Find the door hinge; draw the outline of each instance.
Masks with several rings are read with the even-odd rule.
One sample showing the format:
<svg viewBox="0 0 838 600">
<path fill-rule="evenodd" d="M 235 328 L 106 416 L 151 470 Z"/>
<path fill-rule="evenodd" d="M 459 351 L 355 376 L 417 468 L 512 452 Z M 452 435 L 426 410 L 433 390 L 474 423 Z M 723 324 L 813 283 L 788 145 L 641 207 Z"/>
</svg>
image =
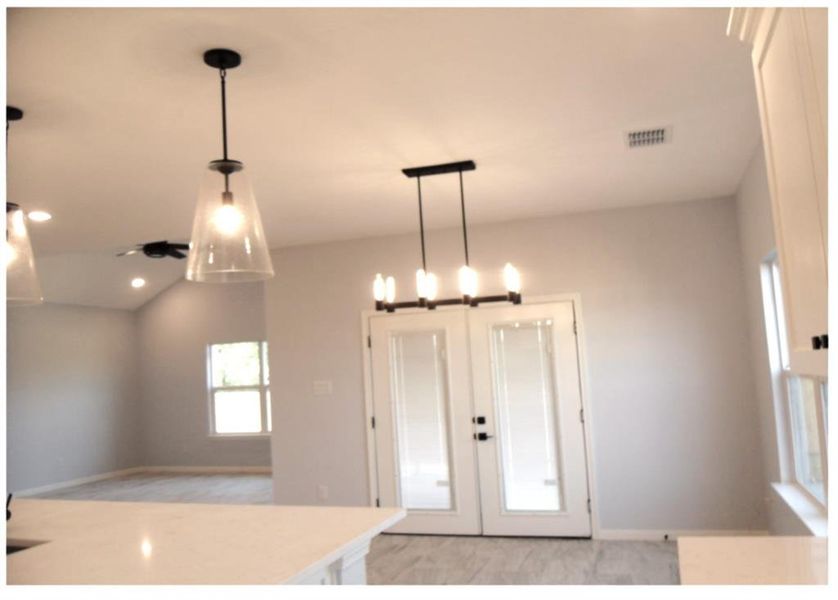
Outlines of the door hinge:
<svg viewBox="0 0 838 600">
<path fill-rule="evenodd" d="M 378 498 L 376 498 L 376 507 L 380 507 L 380 499 Z"/>
<path fill-rule="evenodd" d="M 376 421 L 374 416 L 372 417 L 371 418 L 371 427 L 374 429 L 376 426 Z"/>
<path fill-rule="evenodd" d="M 576 336 L 577 332 L 578 334 L 577 323 L 574 319 L 573 326 L 573 331 Z"/>
<path fill-rule="evenodd" d="M 589 497 L 587 500 L 587 510 L 590 515 L 592 511 L 591 506 L 591 500 Z"/>
<path fill-rule="evenodd" d="M 367 337 L 367 344 L 368 348 L 371 348 L 371 337 L 369 334 Z"/>
<path fill-rule="evenodd" d="M 580 408 L 579 414 L 580 422 L 582 423 L 586 422 L 584 420 L 584 409 L 582 409 Z"/>
</svg>

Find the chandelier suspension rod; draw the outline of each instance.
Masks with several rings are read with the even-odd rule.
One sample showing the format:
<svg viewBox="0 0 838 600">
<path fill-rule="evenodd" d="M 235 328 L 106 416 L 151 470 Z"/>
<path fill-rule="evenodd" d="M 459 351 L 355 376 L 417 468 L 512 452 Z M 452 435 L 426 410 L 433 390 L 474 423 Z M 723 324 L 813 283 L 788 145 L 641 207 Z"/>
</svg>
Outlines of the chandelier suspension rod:
<svg viewBox="0 0 838 600">
<path fill-rule="evenodd" d="M 427 271 L 426 260 L 426 253 L 424 229 L 423 212 L 423 207 L 421 183 L 421 176 L 417 177 L 418 200 L 420 227 L 421 250 L 422 258 L 422 267 L 424 271 Z"/>
<path fill-rule="evenodd" d="M 469 267 L 469 256 L 467 232 L 466 218 L 464 198 L 463 177 L 463 172 L 461 168 L 459 171 L 459 178 L 461 202 L 462 225 L 464 245 L 465 265 Z"/>
</svg>

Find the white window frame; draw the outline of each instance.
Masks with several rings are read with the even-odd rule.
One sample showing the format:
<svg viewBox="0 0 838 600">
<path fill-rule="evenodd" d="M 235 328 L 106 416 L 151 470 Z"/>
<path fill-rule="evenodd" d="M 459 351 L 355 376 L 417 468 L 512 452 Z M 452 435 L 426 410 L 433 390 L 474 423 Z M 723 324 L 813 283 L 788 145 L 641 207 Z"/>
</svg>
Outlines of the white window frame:
<svg viewBox="0 0 838 600">
<path fill-rule="evenodd" d="M 785 486 L 792 486 L 825 514 L 828 500 L 827 430 L 825 416 L 825 401 L 822 390 L 827 383 L 826 378 L 797 374 L 790 369 L 782 291 L 780 286 L 779 261 L 775 250 L 762 261 L 761 276 L 766 334 L 774 400 L 781 482 Z M 802 475 L 799 471 L 794 438 L 790 387 L 795 379 L 801 377 L 814 381 L 820 450 L 824 484 L 824 499 L 822 500 L 813 494 L 802 481 Z"/>
<path fill-rule="evenodd" d="M 266 377 L 265 369 L 267 362 L 267 341 L 261 340 L 237 340 L 239 341 L 217 342 L 206 345 L 207 382 L 208 394 L 208 414 L 209 436 L 213 438 L 239 438 L 268 437 L 272 434 L 269 426 L 270 396 L 269 383 Z M 260 383 L 256 385 L 234 386 L 213 386 L 212 347 L 217 346 L 241 343 L 257 343 L 259 350 L 259 377 Z M 215 420 L 215 394 L 219 391 L 260 391 L 260 408 L 261 432 L 240 432 L 220 433 L 216 431 Z"/>
</svg>

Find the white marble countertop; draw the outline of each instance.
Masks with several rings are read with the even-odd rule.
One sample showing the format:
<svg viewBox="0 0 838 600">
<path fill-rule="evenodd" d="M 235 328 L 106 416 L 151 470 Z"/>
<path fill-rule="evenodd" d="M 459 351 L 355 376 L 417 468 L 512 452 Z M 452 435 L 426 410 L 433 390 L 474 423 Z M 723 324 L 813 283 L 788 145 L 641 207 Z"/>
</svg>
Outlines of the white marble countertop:
<svg viewBox="0 0 838 600">
<path fill-rule="evenodd" d="M 7 523 L 7 543 L 30 546 L 34 541 L 44 543 L 7 556 L 7 581 L 11 584 L 276 584 L 298 579 L 336 560 L 352 548 L 366 542 L 404 517 L 404 509 L 393 508 L 182 504 L 15 499 L 11 503 L 12 517 Z"/>
<path fill-rule="evenodd" d="M 678 539 L 678 553 L 681 584 L 827 584 L 827 539 L 819 537 L 754 536 L 750 537 L 682 537 Z"/>
</svg>

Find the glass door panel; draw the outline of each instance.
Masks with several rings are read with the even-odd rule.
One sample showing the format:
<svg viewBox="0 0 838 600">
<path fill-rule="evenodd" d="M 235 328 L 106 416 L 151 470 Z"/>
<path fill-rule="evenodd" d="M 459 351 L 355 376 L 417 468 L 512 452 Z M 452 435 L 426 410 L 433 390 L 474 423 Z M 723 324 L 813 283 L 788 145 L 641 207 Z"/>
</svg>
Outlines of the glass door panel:
<svg viewBox="0 0 838 600">
<path fill-rule="evenodd" d="M 496 412 L 498 419 L 497 431 L 502 467 L 501 471 L 504 511 L 559 511 L 561 507 L 556 435 L 556 399 L 551 354 L 552 321 L 548 319 L 496 325 L 492 327 L 493 377 Z"/>
<path fill-rule="evenodd" d="M 397 332 L 391 334 L 391 379 L 396 421 L 399 464 L 400 491 L 402 506 L 409 509 L 448 510 L 452 508 L 450 489 L 450 473 L 448 413 L 449 405 L 444 355 L 445 343 L 445 331 L 429 331 Z"/>
</svg>

